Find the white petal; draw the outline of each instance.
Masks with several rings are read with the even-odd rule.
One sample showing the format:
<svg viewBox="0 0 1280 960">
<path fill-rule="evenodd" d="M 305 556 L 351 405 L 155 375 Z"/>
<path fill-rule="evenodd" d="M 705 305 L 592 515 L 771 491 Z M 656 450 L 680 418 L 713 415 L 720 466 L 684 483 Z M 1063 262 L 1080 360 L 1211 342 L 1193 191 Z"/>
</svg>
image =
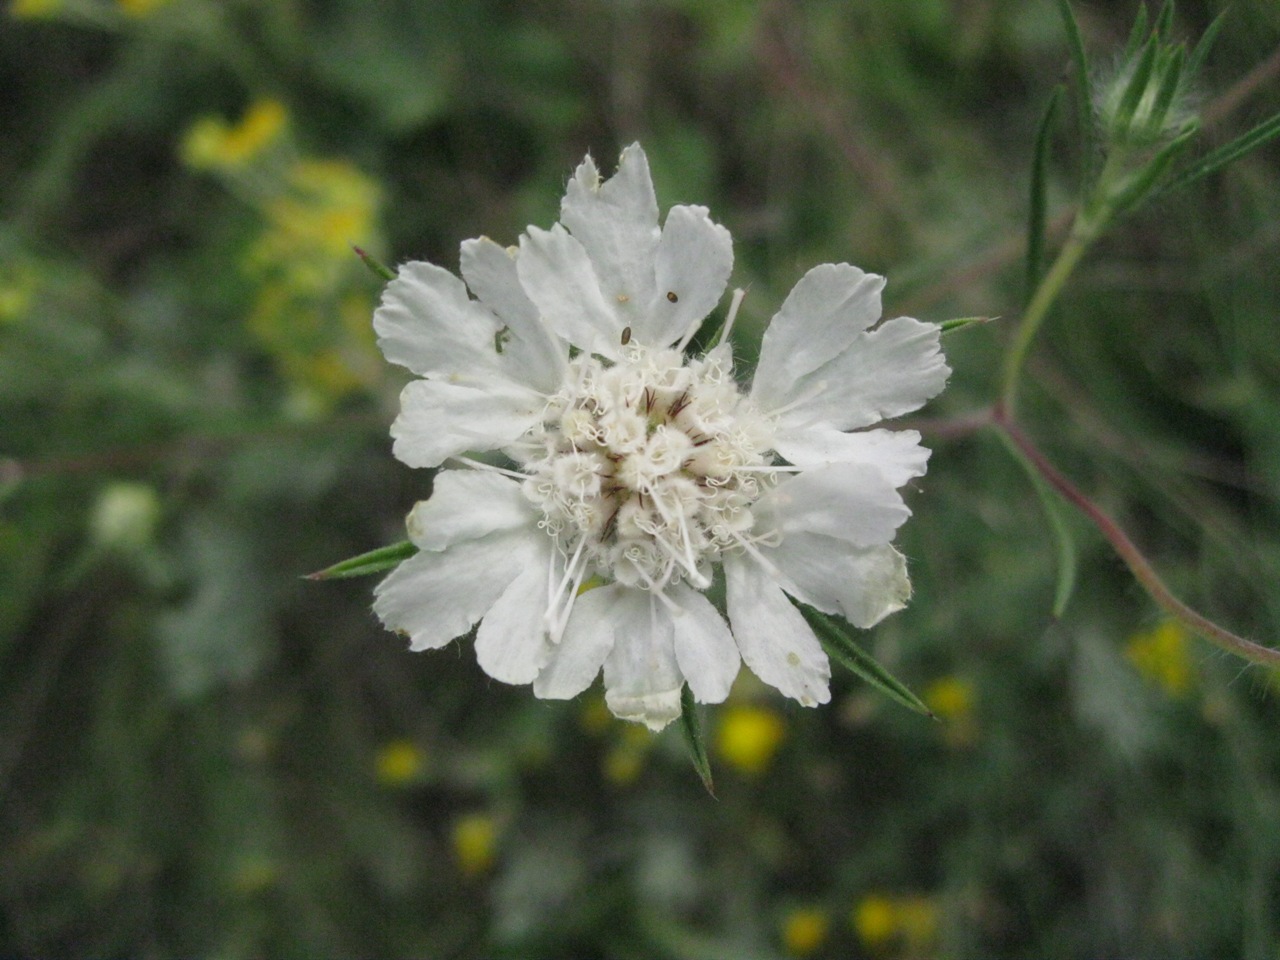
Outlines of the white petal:
<svg viewBox="0 0 1280 960">
<path fill-rule="evenodd" d="M 912 593 L 904 557 L 890 545 L 856 548 L 847 543 L 814 533 L 797 533 L 786 536 L 776 548 L 761 550 L 767 560 L 775 566 L 784 578 L 783 587 L 793 596 L 826 613 L 840 615 L 857 627 L 869 628 L 890 614 L 904 608 Z"/>
<path fill-rule="evenodd" d="M 677 608 L 671 612 L 674 634 L 674 649 L 679 668 L 698 702 L 719 703 L 726 698 L 740 668 L 740 657 L 734 639 L 721 615 L 703 594 L 682 584 L 667 589 L 667 595 Z"/>
<path fill-rule="evenodd" d="M 462 275 L 471 291 L 499 317 L 506 329 L 501 365 L 518 382 L 527 383 L 546 393 L 552 393 L 558 388 L 568 351 L 541 321 L 538 310 L 520 284 L 515 258 L 510 252 L 488 238 L 479 238 L 463 242 L 461 249 L 460 267 Z"/>
<path fill-rule="evenodd" d="M 614 627 L 610 612 L 620 593 L 625 589 L 615 584 L 589 590 L 577 598 L 564 635 L 552 652 L 550 660 L 538 675 L 533 685 L 535 696 L 545 699 L 570 699 L 587 689 L 598 674 L 614 643 Z"/>
<path fill-rule="evenodd" d="M 804 472 L 784 481 L 758 501 L 758 510 L 768 513 L 784 538 L 793 532 L 813 532 L 836 538 L 860 546 L 873 546 L 890 542 L 899 527 L 911 514 L 893 485 L 874 467 L 863 464 L 835 464 L 830 466 Z"/>
<path fill-rule="evenodd" d="M 548 570 L 547 553 L 552 548 L 548 537 L 545 541 L 525 553 L 529 558 L 524 567 L 484 616 L 476 636 L 476 653 L 479 664 L 488 675 L 505 683 L 516 684 L 531 683 L 550 659 L 552 648 L 547 635 L 544 615 L 547 608 L 547 577 L 563 572 L 553 567 Z"/>
<path fill-rule="evenodd" d="M 680 715 L 682 678 L 675 655 L 671 617 L 659 601 L 646 591 L 623 588 L 611 610 L 614 627 L 615 643 L 603 665 L 607 707 L 619 718 L 643 723 L 654 731 L 660 730 Z"/>
<path fill-rule="evenodd" d="M 389 361 L 405 366 L 417 374 L 468 380 L 498 368 L 494 337 L 500 325 L 490 311 L 470 298 L 462 281 L 444 269 L 426 262 L 409 262 L 400 267 L 397 277 L 388 284 L 373 320 L 380 348 Z"/>
<path fill-rule="evenodd" d="M 623 150 L 615 176 L 602 183 L 594 163 L 589 157 L 580 165 L 568 185 L 561 207 L 561 221 L 585 247 L 607 300 L 618 304 L 619 326 L 636 326 L 654 297 L 654 253 L 659 240 L 658 209 L 646 156 L 637 143 Z"/>
<path fill-rule="evenodd" d="M 449 457 L 465 452 L 499 449 L 519 438 L 539 420 L 545 405 L 544 399 L 532 391 L 501 379 L 495 375 L 485 387 L 457 385 L 437 380 L 418 380 L 410 382 L 401 393 L 401 411 L 391 427 L 394 455 L 411 467 L 436 467 Z"/>
<path fill-rule="evenodd" d="M 636 318 L 633 334 L 638 341 L 649 345 L 666 346 L 681 338 L 692 325 L 705 317 L 721 299 L 733 266 L 732 239 L 727 229 L 711 221 L 706 208 L 698 206 L 675 206 L 668 213 L 655 257 L 655 291 L 647 316 Z"/>
<path fill-rule="evenodd" d="M 798 282 L 768 326 L 762 340 L 759 360 L 752 387 L 752 398 L 766 411 L 783 406 L 798 395 L 794 389 L 799 379 L 815 370 L 853 343 L 856 337 L 879 319 L 881 311 L 880 293 L 885 283 L 884 278 L 848 264 L 825 264 L 813 268 Z"/>
<path fill-rule="evenodd" d="M 800 613 L 787 598 L 782 588 L 750 557 L 730 556 L 725 559 L 728 612 L 734 635 L 746 664 L 759 678 L 806 707 L 829 702 L 830 666 L 818 640 Z"/>
<path fill-rule="evenodd" d="M 517 269 L 523 289 L 541 312 L 543 320 L 554 332 L 582 350 L 613 358 L 619 355 L 624 324 L 613 305 L 606 301 L 591 262 L 581 243 L 557 224 L 548 232 L 532 226 L 521 238 Z"/>
<path fill-rule="evenodd" d="M 806 399 L 780 418 L 784 432 L 820 422 L 844 430 L 862 427 L 915 410 L 942 390 L 950 373 L 940 350 L 940 327 L 904 317 L 887 321 L 869 333 L 859 335 L 848 349 L 796 383 L 787 396 Z"/>
<path fill-rule="evenodd" d="M 930 451 L 920 445 L 920 434 L 915 430 L 893 431 L 883 429 L 846 433 L 820 423 L 816 426 L 778 434 L 774 439 L 773 448 L 793 464 L 809 469 L 842 462 L 867 464 L 876 467 L 891 485 L 898 488 L 912 478 L 924 475 Z"/>
<path fill-rule="evenodd" d="M 531 552 L 531 540 L 518 534 L 491 536 L 483 539 L 456 544 L 443 551 L 423 551 L 405 560 L 375 588 L 374 610 L 387 628 L 409 636 L 411 650 L 436 649 L 468 631 L 485 613 L 521 570 Z"/>
<path fill-rule="evenodd" d="M 417 503 L 406 520 L 410 539 L 422 550 L 440 552 L 454 544 L 477 539 L 498 532 L 512 533 L 526 529 L 530 537 L 543 536 L 535 527 L 540 515 L 522 494 L 519 483 L 497 474 L 471 470 L 444 470 L 435 475 L 431 497 Z"/>
</svg>

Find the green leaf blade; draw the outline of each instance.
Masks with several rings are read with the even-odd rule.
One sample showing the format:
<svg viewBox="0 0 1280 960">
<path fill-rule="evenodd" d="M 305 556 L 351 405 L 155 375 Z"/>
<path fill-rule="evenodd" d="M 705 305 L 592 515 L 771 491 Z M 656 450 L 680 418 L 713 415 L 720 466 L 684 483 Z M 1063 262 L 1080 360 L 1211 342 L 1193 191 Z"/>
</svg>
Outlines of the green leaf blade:
<svg viewBox="0 0 1280 960">
<path fill-rule="evenodd" d="M 708 754 L 700 720 L 692 692 L 686 683 L 681 692 L 681 710 L 680 725 L 689 753 L 690 759 L 708 794 L 715 798 L 714 783 Z"/>
<path fill-rule="evenodd" d="M 933 713 L 919 697 L 868 654 L 853 640 L 836 620 L 809 606 L 793 600 L 794 604 L 814 631 L 828 656 L 848 669 L 901 705 L 917 713 L 936 719 Z"/>
<path fill-rule="evenodd" d="M 1038 285 L 1043 271 L 1046 225 L 1048 158 L 1050 132 L 1057 108 L 1063 93 L 1063 88 L 1060 84 L 1052 92 L 1037 133 L 1034 151 L 1030 189 L 1026 268 L 1026 286 L 1024 309 Z"/>
<path fill-rule="evenodd" d="M 417 553 L 418 549 L 410 540 L 394 544 L 373 550 L 337 563 L 322 570 L 306 575 L 305 579 L 317 581 L 352 578 L 382 572 L 398 566 L 401 562 Z"/>
</svg>

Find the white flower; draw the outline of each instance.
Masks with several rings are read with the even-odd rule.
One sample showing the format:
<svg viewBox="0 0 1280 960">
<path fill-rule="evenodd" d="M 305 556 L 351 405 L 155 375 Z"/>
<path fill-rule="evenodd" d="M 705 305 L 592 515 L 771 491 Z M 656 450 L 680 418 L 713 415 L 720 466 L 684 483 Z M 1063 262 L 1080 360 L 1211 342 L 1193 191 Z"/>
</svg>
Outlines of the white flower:
<svg viewBox="0 0 1280 960">
<path fill-rule="evenodd" d="M 578 167 L 561 205 L 561 223 L 546 231 L 532 227 L 510 251 L 483 237 L 461 245 L 461 279 L 429 263 L 407 263 L 389 285 L 373 321 L 385 356 L 422 377 L 405 387 L 393 431 L 395 455 L 412 467 L 436 468 L 452 459 L 464 468 L 438 471 L 432 495 L 408 516 L 409 535 L 420 550 L 378 585 L 374 609 L 387 626 L 408 636 L 412 650 L 438 649 L 479 623 L 475 644 L 481 668 L 499 681 L 527 684 L 542 698 L 570 698 L 587 689 L 603 666 L 607 705 L 617 715 L 659 729 L 678 716 L 684 682 L 699 702 L 722 702 L 743 660 L 761 679 L 808 707 L 829 701 L 827 656 L 789 596 L 866 628 L 903 606 L 911 593 L 904 559 L 890 543 L 909 513 L 896 488 L 924 473 L 928 454 L 916 432 L 862 429 L 919 407 L 943 388 L 949 371 L 939 350 L 939 327 L 905 317 L 878 324 L 883 279 L 846 264 L 817 266 L 802 278 L 767 328 L 751 388 L 736 383 L 728 339 L 702 357 L 687 358 L 683 348 L 724 293 L 732 265 L 731 236 L 699 206 L 675 206 L 661 226 L 645 153 L 635 144 L 623 152 L 616 175 L 603 183 L 590 157 Z M 722 568 L 728 624 L 707 595 L 717 564 Z M 463 455 L 498 450 L 512 469 L 490 467 Z"/>
</svg>

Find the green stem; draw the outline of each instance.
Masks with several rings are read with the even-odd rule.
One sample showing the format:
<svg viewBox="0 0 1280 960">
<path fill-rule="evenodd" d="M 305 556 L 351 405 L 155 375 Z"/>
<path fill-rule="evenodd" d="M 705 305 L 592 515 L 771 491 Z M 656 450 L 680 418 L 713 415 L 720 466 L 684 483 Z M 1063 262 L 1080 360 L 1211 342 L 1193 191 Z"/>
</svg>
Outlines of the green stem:
<svg viewBox="0 0 1280 960">
<path fill-rule="evenodd" d="M 1024 313 L 1013 343 L 1006 355 L 1004 368 L 1002 400 L 1005 409 L 1011 416 L 1015 409 L 1020 375 L 1029 349 L 1045 318 L 1069 277 L 1088 248 L 1091 238 L 1078 229 L 1082 218 L 1078 217 L 1076 226 L 1049 271 L 1044 275 Z"/>
<path fill-rule="evenodd" d="M 997 408 L 994 414 L 994 423 L 1022 453 L 1039 474 L 1066 500 L 1086 515 L 1107 540 L 1154 602 L 1170 617 L 1223 650 L 1253 663 L 1273 667 L 1280 667 L 1280 650 L 1264 647 L 1237 635 L 1205 617 L 1178 599 L 1163 582 L 1148 560 L 1115 522 L 1051 464 L 1045 456 L 1009 417 L 1007 409 Z"/>
</svg>

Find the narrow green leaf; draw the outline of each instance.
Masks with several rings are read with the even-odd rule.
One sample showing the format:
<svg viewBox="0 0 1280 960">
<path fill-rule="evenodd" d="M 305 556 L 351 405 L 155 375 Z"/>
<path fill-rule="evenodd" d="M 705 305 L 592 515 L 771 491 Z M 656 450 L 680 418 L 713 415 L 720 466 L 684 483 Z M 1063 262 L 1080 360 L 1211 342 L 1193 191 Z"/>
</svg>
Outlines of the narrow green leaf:
<svg viewBox="0 0 1280 960">
<path fill-rule="evenodd" d="M 1200 40 L 1190 55 L 1186 66 L 1187 76 L 1192 79 L 1197 75 L 1219 32 L 1228 11 L 1224 10 L 1211 23 L 1202 35 Z"/>
<path fill-rule="evenodd" d="M 714 798 L 714 784 L 709 759 L 697 709 L 691 690 L 686 683 L 681 692 L 681 728 L 692 763 L 708 793 Z"/>
<path fill-rule="evenodd" d="M 373 550 L 337 563 L 325 569 L 306 575 L 306 579 L 319 581 L 323 580 L 351 578 L 381 572 L 392 568 L 418 552 L 418 548 L 410 541 L 405 541 Z"/>
<path fill-rule="evenodd" d="M 1166 38 L 1171 34 L 1174 15 L 1174 0 L 1166 0 L 1157 16 L 1154 26 L 1153 33 L 1160 38 Z"/>
<path fill-rule="evenodd" d="M 353 250 L 366 266 L 377 276 L 386 281 L 395 280 L 396 274 L 392 270 L 361 248 L 357 246 L 353 246 Z"/>
<path fill-rule="evenodd" d="M 1120 61 L 1122 63 L 1128 62 L 1136 54 L 1146 35 L 1148 24 L 1148 15 L 1145 3 L 1140 6 Z"/>
<path fill-rule="evenodd" d="M 1159 46 L 1154 35 L 1148 42 L 1143 50 L 1141 58 L 1129 78 L 1127 87 L 1115 111 L 1112 127 L 1113 133 L 1121 133 L 1127 136 L 1136 109 L 1145 93 L 1153 71 Z"/>
<path fill-rule="evenodd" d="M 1039 498 L 1050 527 L 1056 550 L 1056 581 L 1052 614 L 1057 620 L 1062 617 L 1074 591 L 1078 568 L 1078 560 L 1076 546 L 1063 509 L 1064 505 L 1024 454 L 1002 430 L 999 435 L 1006 448 L 1027 474 Z"/>
<path fill-rule="evenodd" d="M 1071 51 L 1074 68 L 1073 73 L 1077 111 L 1077 131 L 1081 152 L 1081 192 L 1086 192 L 1092 183 L 1095 172 L 1096 160 L 1095 133 L 1092 112 L 1092 99 L 1087 55 L 1080 30 L 1069 0 L 1057 0 L 1059 11 L 1063 21 Z M 1057 90 L 1042 122 L 1041 131 L 1047 129 L 1051 115 L 1056 106 Z M 1041 148 L 1037 142 L 1037 154 Z"/>
<path fill-rule="evenodd" d="M 1064 89 L 1059 84 L 1052 92 L 1037 133 L 1031 175 L 1024 307 L 1032 296 L 1039 283 L 1043 267 L 1046 222 L 1048 153 L 1051 126 Z"/>
<path fill-rule="evenodd" d="M 971 317 L 949 319 L 938 324 L 943 335 L 959 331 L 972 326 L 981 325 L 999 319 L 998 317 L 986 317 L 977 316 Z"/>
<path fill-rule="evenodd" d="M 1185 66 L 1186 54 L 1184 49 L 1180 46 L 1169 53 L 1159 75 L 1161 84 L 1152 111 L 1152 123 L 1163 125 L 1167 114 L 1182 83 Z"/>
<path fill-rule="evenodd" d="M 870 656 L 850 637 L 842 623 L 798 601 L 793 602 L 814 631 L 829 657 L 844 666 L 900 704 L 914 711 L 936 719 L 931 710 L 907 687 Z"/>
<path fill-rule="evenodd" d="M 1157 192 L 1161 194 L 1180 189 L 1232 163 L 1280 135 L 1280 113 L 1277 113 L 1251 130 L 1206 155 L 1173 178 Z"/>
</svg>

